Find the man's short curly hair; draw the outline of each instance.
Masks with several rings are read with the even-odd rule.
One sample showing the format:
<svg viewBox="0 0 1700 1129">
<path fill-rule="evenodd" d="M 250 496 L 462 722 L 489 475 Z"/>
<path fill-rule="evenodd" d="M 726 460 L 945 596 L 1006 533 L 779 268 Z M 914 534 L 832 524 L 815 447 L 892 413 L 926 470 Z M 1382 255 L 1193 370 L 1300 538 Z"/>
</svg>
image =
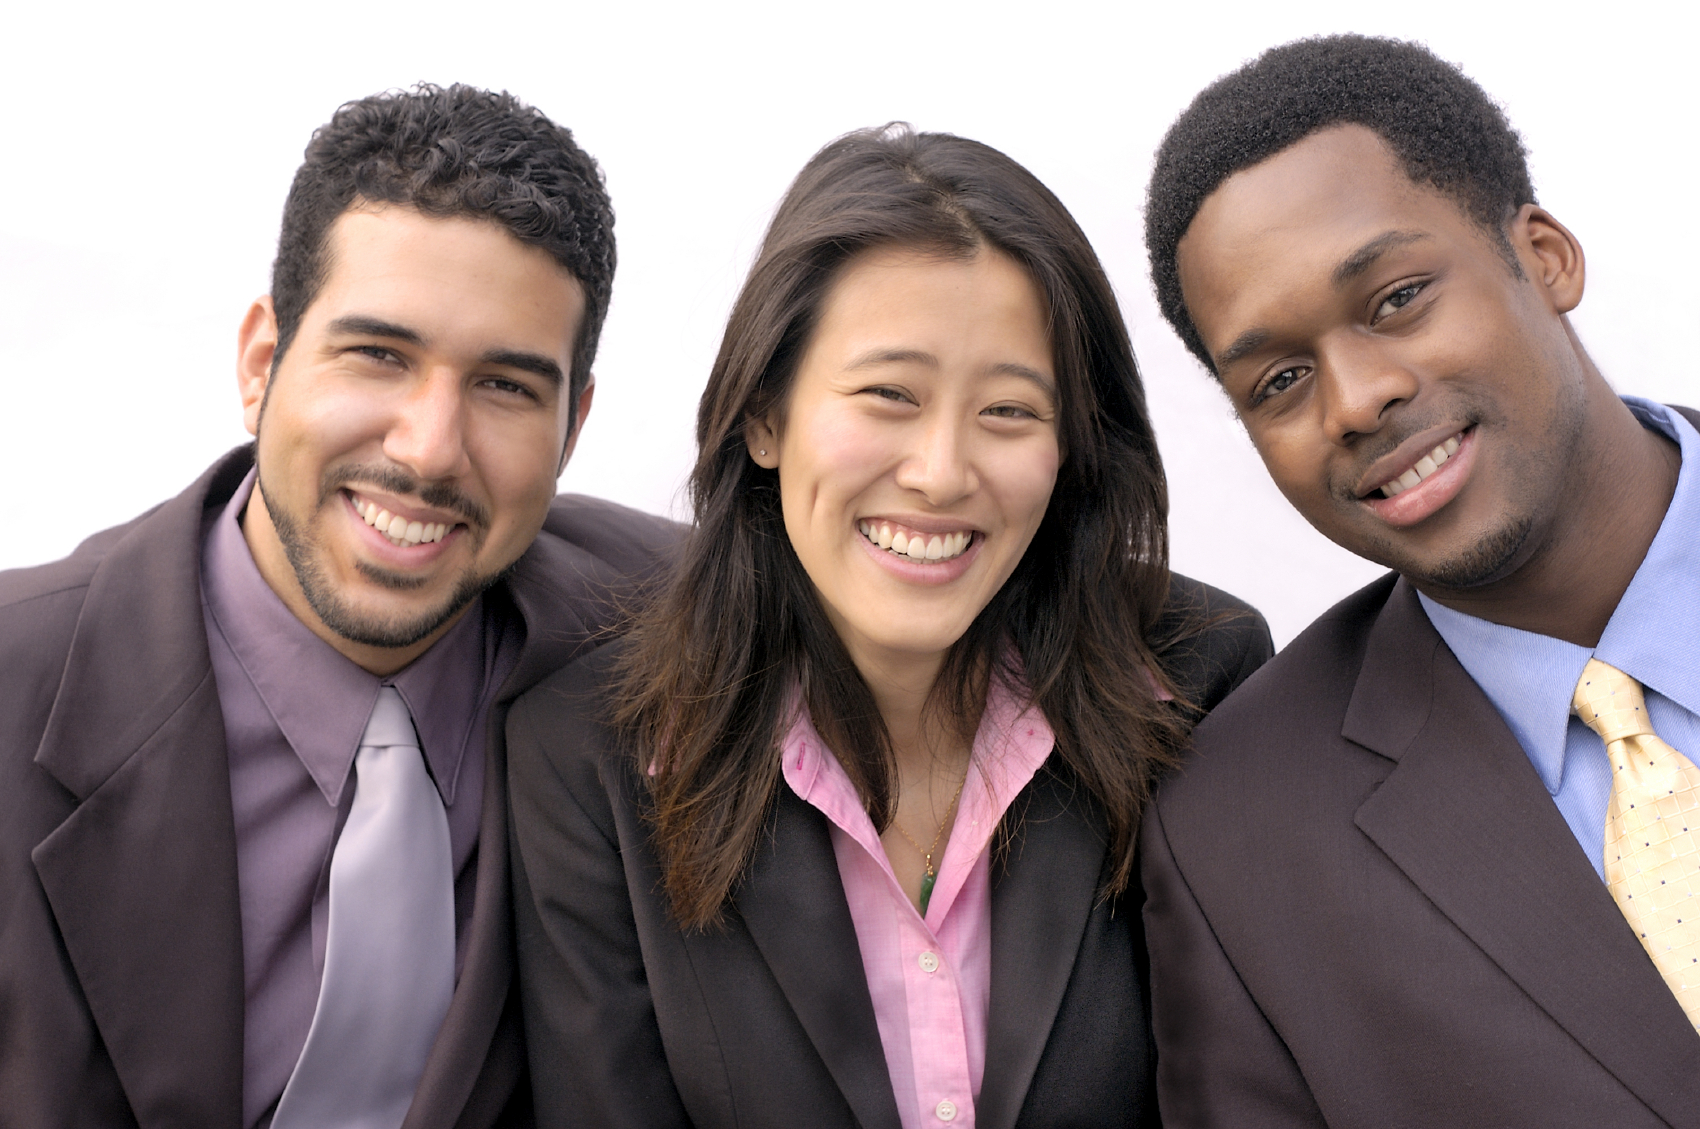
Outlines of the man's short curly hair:
<svg viewBox="0 0 1700 1129">
<path fill-rule="evenodd" d="M 1430 186 L 1455 200 L 1464 212 L 1496 237 L 1513 270 L 1520 274 L 1505 231 L 1519 207 L 1535 200 L 1522 143 L 1496 103 L 1470 78 L 1420 45 L 1392 39 L 1339 35 L 1298 40 L 1272 49 L 1203 90 L 1170 128 L 1158 151 L 1147 197 L 1146 240 L 1153 282 L 1161 311 L 1191 351 L 1213 372 L 1215 367 L 1186 309 L 1176 266 L 1177 247 L 1206 198 L 1233 174 L 1261 162 L 1326 127 L 1350 123 L 1369 127 L 1389 145 L 1413 182 Z"/>
<path fill-rule="evenodd" d="M 406 205 L 432 217 L 479 217 L 498 224 L 522 242 L 545 250 L 581 283 L 586 305 L 574 346 L 568 389 L 573 406 L 587 380 L 608 306 L 616 261 L 612 210 L 597 163 L 575 144 L 571 132 L 506 92 L 496 93 L 458 84 L 445 88 L 423 83 L 411 90 L 385 92 L 343 105 L 312 137 L 287 198 L 272 279 L 272 296 L 280 334 L 273 364 L 285 354 L 305 312 L 326 280 L 326 237 L 335 220 L 357 203 Z"/>
</svg>

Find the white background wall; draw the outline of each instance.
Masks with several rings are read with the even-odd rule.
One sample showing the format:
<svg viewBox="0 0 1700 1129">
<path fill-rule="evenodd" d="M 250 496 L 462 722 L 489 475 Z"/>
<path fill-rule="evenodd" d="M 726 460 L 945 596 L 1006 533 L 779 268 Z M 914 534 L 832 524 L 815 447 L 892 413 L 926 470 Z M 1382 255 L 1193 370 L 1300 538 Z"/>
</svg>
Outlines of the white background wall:
<svg viewBox="0 0 1700 1129">
<path fill-rule="evenodd" d="M 179 490 L 219 453 L 243 439 L 233 373 L 235 328 L 247 304 L 266 289 L 281 202 L 307 136 L 341 101 L 421 80 L 506 87 L 569 126 L 604 166 L 617 212 L 621 271 L 597 369 L 597 405 L 562 487 L 675 513 L 691 454 L 690 420 L 729 305 L 773 205 L 808 155 L 839 132 L 896 118 L 984 140 L 1027 164 L 1073 209 L 1107 264 L 1132 326 L 1172 484 L 1174 565 L 1262 606 L 1280 642 L 1378 570 L 1323 541 L 1275 493 L 1220 395 L 1159 319 L 1145 273 L 1139 209 L 1152 153 L 1165 127 L 1202 85 L 1268 46 L 1304 34 L 1349 30 L 1419 39 L 1462 66 L 1501 100 L 1528 143 L 1540 199 L 1578 233 L 1589 254 L 1589 295 L 1575 322 L 1619 390 L 1695 402 L 1692 353 L 1700 328 L 1691 260 L 1696 171 L 1692 45 L 1696 19 L 1677 3 L 1586 6 L 1455 3 L 970 3 L 469 3 L 294 0 L 243 5 L 15 4 L 0 37 L 0 568 L 38 563 Z"/>
</svg>

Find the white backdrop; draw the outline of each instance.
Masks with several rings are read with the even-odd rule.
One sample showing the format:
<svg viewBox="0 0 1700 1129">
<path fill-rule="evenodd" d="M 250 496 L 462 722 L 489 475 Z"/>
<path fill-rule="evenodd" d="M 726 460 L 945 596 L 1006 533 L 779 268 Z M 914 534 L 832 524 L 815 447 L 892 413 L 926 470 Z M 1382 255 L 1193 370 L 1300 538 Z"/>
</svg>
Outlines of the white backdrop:
<svg viewBox="0 0 1700 1129">
<path fill-rule="evenodd" d="M 1589 294 L 1575 321 L 1602 367 L 1620 390 L 1694 402 L 1691 354 L 1700 326 L 1687 259 L 1696 172 L 1691 46 L 1696 19 L 1681 5 L 1595 4 L 1563 16 L 1558 6 L 1433 2 L 1421 5 L 1169 3 L 714 3 L 674 4 L 276 2 L 242 5 L 96 3 L 14 5 L 0 41 L 0 90 L 8 126 L 0 150 L 0 490 L 0 569 L 44 561 L 179 490 L 242 433 L 233 372 L 235 325 L 249 302 L 266 289 L 281 202 L 307 136 L 341 101 L 421 80 L 507 88 L 564 122 L 603 164 L 618 216 L 620 271 L 600 358 L 596 407 L 562 485 L 652 510 L 678 512 L 694 407 L 728 307 L 772 207 L 795 171 L 823 142 L 848 129 L 897 119 L 990 142 L 1031 167 L 1075 212 L 1107 264 L 1131 322 L 1172 484 L 1174 565 L 1258 603 L 1283 643 L 1320 611 L 1378 571 L 1314 535 L 1274 491 L 1220 395 L 1159 319 L 1145 274 L 1139 202 L 1160 134 L 1199 87 L 1270 45 L 1299 35 L 1349 30 L 1419 39 L 1466 69 L 1503 103 L 1528 144 L 1540 199 L 1578 233 L 1589 255 Z"/>
</svg>

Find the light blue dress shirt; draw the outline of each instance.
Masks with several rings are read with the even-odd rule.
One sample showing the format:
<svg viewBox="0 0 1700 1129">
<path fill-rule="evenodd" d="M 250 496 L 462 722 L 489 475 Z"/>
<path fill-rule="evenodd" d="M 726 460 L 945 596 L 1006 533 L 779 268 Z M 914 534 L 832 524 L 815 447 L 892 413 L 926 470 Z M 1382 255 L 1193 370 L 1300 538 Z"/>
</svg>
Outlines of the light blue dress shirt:
<svg viewBox="0 0 1700 1129">
<path fill-rule="evenodd" d="M 1460 613 L 1418 594 L 1430 621 L 1500 713 L 1530 759 L 1576 839 L 1603 880 L 1603 836 L 1612 778 L 1602 740 L 1569 712 L 1574 689 L 1589 658 L 1594 656 L 1637 679 L 1645 689 L 1649 719 L 1662 739 L 1700 764 L 1700 434 L 1679 414 L 1653 402 L 1625 396 L 1624 401 L 1646 428 L 1658 431 L 1680 445 L 1681 468 L 1674 496 L 1656 537 L 1593 650 Z"/>
</svg>

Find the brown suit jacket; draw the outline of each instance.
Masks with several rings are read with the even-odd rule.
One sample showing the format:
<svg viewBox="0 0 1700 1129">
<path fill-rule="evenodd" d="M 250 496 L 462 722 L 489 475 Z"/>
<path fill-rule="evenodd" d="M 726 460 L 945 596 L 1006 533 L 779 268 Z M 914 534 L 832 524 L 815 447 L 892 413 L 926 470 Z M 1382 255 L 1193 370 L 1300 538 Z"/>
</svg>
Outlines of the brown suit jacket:
<svg viewBox="0 0 1700 1129">
<path fill-rule="evenodd" d="M 252 462 L 250 447 L 228 454 L 183 494 L 126 525 L 93 536 L 62 562 L 0 574 L 0 1126 L 39 1129 L 75 1126 L 234 1129 L 240 1123 L 244 995 L 233 816 L 222 719 L 202 622 L 199 571 L 203 515 L 227 501 Z M 464 968 L 405 1126 L 467 1129 L 529 1120 L 523 1040 L 514 990 L 503 730 L 507 706 L 518 693 L 589 646 L 612 613 L 607 587 L 650 568 L 676 534 L 672 523 L 591 499 L 567 496 L 556 500 L 544 530 L 492 596 L 509 602 L 527 625 L 524 649 L 490 719 L 474 915 L 466 930 Z"/>
<path fill-rule="evenodd" d="M 521 981 L 539 1125 L 643 1129 L 808 1126 L 812 1129 L 899 1129 L 899 1115 L 825 816 L 781 787 L 769 830 L 719 932 L 680 931 L 669 914 L 642 812 L 644 787 L 635 763 L 599 720 L 614 643 L 541 683 L 513 709 L 509 743 Z M 1100 898 L 1106 847 L 1101 813 L 1068 771 L 1047 764 L 1015 801 L 1005 821 L 1016 829 L 1009 852 L 992 869 L 990 995 L 984 1080 L 975 1111 L 980 1129 L 1149 1126 L 1155 1116 L 1137 894 Z M 1177 576 L 1173 607 L 1218 614 L 1222 622 L 1162 657 L 1193 701 L 1212 706 L 1269 656 L 1272 647 L 1262 618 L 1231 597 Z"/>
<path fill-rule="evenodd" d="M 1700 1039 L 1630 930 L 1511 731 L 1434 630 L 1408 584 L 1391 575 L 1351 596 L 1312 625 L 1198 728 L 1190 762 L 1162 785 L 1141 834 L 1161 1107 L 1168 1127 L 1520 1127 L 1604 1129 L 1700 1125 Z"/>
</svg>

